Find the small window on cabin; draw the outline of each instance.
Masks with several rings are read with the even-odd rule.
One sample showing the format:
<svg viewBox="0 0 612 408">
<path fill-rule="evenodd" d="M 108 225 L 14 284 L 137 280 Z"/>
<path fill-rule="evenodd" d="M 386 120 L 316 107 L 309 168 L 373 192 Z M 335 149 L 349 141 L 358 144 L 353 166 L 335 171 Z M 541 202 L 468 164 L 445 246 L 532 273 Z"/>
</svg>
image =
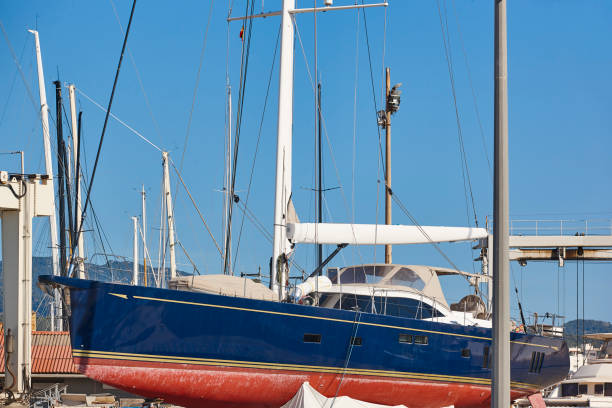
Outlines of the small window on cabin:
<svg viewBox="0 0 612 408">
<path fill-rule="evenodd" d="M 594 393 L 597 395 L 603 395 L 604 391 L 604 384 L 595 384 L 594 389 Z"/>
<path fill-rule="evenodd" d="M 561 385 L 561 396 L 564 397 L 574 396 L 578 395 L 578 384 L 576 383 L 566 383 Z"/>
<path fill-rule="evenodd" d="M 586 384 L 579 384 L 578 390 L 578 394 L 583 394 L 581 395 L 588 394 L 588 385 Z"/>
<path fill-rule="evenodd" d="M 401 343 L 409 344 L 413 343 L 413 336 L 410 334 L 406 334 L 403 333 L 399 334 L 398 342 Z"/>
<path fill-rule="evenodd" d="M 303 338 L 303 342 L 306 343 L 321 343 L 321 335 L 319 334 L 310 334 L 306 333 L 308 334 L 304 334 Z"/>
<path fill-rule="evenodd" d="M 362 338 L 360 337 L 351 337 L 351 345 L 356 346 L 361 346 L 362 344 Z"/>
<path fill-rule="evenodd" d="M 612 383 L 605 383 L 604 386 L 604 396 L 612 396 Z"/>
<path fill-rule="evenodd" d="M 467 358 L 469 358 L 471 356 L 471 352 L 469 348 L 463 348 L 461 352 L 462 357 Z"/>
<path fill-rule="evenodd" d="M 333 284 L 336 284 L 338 279 L 338 268 L 336 267 L 332 267 L 327 269 L 327 275 L 330 280 Z"/>
<path fill-rule="evenodd" d="M 414 336 L 414 342 L 415 344 L 426 345 L 428 344 L 428 337 L 426 336 L 425 336 L 418 335 Z"/>
</svg>

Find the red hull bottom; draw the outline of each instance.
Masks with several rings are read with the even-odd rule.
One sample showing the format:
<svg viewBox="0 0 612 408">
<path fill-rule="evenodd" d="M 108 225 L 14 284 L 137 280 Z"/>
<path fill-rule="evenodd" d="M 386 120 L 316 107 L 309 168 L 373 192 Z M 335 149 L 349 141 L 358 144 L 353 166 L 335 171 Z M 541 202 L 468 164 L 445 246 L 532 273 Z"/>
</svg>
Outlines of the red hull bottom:
<svg viewBox="0 0 612 408">
<path fill-rule="evenodd" d="M 168 402 L 185 407 L 234 408 L 265 408 L 280 407 L 292 398 L 304 382 L 308 381 L 312 387 L 327 397 L 335 396 L 342 376 L 336 373 L 326 373 L 246 368 L 199 366 L 184 364 L 152 363 L 147 362 L 88 358 L 75 358 L 75 362 L 83 373 L 89 377 L 117 388 L 149 398 L 160 398 Z M 387 405 L 404 405 L 408 407 L 435 408 L 453 405 L 457 407 L 490 407 L 490 387 L 476 384 L 406 379 L 360 375 L 344 375 L 338 395 L 346 395 L 360 400 Z M 512 399 L 530 394 L 538 390 L 512 390 Z"/>
</svg>

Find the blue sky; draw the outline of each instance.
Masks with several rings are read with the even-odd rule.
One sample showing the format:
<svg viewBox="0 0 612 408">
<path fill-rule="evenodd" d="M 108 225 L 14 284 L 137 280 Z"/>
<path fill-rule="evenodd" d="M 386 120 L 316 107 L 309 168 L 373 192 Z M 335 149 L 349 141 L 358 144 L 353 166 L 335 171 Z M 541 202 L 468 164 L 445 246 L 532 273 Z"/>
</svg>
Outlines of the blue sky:
<svg viewBox="0 0 612 408">
<path fill-rule="evenodd" d="M 610 226 L 611 208 L 612 95 L 611 2 L 514 1 L 508 5 L 509 55 L 510 206 L 513 219 L 600 220 Z M 383 66 L 391 66 L 392 83 L 403 82 L 401 111 L 393 117 L 393 191 L 422 225 L 465 225 L 474 221 L 466 202 L 455 114 L 437 4 L 447 25 L 461 126 L 479 223 L 492 213 L 492 181 L 485 150 L 491 160 L 493 119 L 493 3 L 478 0 L 392 1 L 388 9 L 368 9 L 366 16 L 376 100 L 380 108 Z M 377 131 L 363 15 L 350 11 L 320 14 L 317 18 L 316 42 L 318 71 L 323 87 L 323 113 L 327 131 L 324 176 L 327 188 L 342 187 L 326 193 L 327 221 L 372 223 L 384 221 Z M 169 6 L 168 2 L 140 1 L 137 6 L 128 45 L 134 61 L 126 54 L 112 110 L 116 115 L 170 153 L 177 165 L 181 159 L 210 2 L 187 1 Z M 33 38 L 25 29 L 37 27 L 40 32 L 49 105 L 54 107 L 53 79 L 72 84 L 103 106 L 107 104 L 123 37 L 110 2 L 4 2 L 0 3 L 0 15 L 33 96 L 38 101 Z M 223 153 L 225 125 L 226 60 L 236 102 L 240 67 L 240 23 L 227 24 L 228 3 L 215 1 L 182 173 L 216 239 L 221 240 Z M 144 183 L 149 195 L 148 220 L 151 251 L 157 253 L 161 175 L 161 154 L 111 119 L 91 199 L 115 254 L 131 256 L 131 216 L 140 214 L 139 186 Z M 314 70 L 315 43 L 314 20 L 309 14 L 296 18 L 303 50 L 296 35 L 294 113 L 294 201 L 301 220 L 314 220 L 314 99 L 307 69 Z M 40 123 L 4 38 L 0 43 L 0 151 L 25 150 L 27 172 L 44 172 Z M 245 199 L 280 18 L 272 17 L 254 21 L 237 176 L 238 193 Z M 559 270 L 555 263 L 529 264 L 524 268 L 513 264 L 513 280 L 521 291 L 525 308 L 530 312 L 557 312 L 575 318 L 575 262 Z M 271 232 L 273 210 L 278 62 L 273 67 L 269 101 L 265 116 L 248 207 Z M 202 272 L 219 273 L 220 257 L 183 190 L 176 201 L 177 235 Z M 612 321 L 607 293 L 612 284 L 609 264 L 585 264 L 585 316 Z M 256 272 L 259 266 L 266 272 L 272 244 L 246 219 L 235 271 Z M 84 113 L 84 152 L 90 172 L 105 115 L 80 94 L 77 102 Z M 450 266 L 431 246 L 394 247 L 394 262 Z M 335 266 L 383 260 L 382 248 L 347 248 L 334 261 Z M 468 271 L 479 269 L 469 244 L 450 244 L 441 246 L 455 264 Z M 295 259 L 307 272 L 315 268 L 315 248 L 299 247 Z M 456 278 L 446 284 L 448 300 L 457 301 L 468 287 Z M 123 27 L 127 24 L 131 1 L 113 0 Z M 48 254 L 44 227 L 38 223 L 38 255 Z M 280 1 L 255 1 L 256 12 L 279 9 Z M 17 171 L 18 160 L 2 154 L 0 167 Z M 409 224 L 409 218 L 394 205 L 394 223 Z M 233 15 L 244 14 L 244 0 L 234 1 Z M 88 238 L 88 254 L 103 251 Z M 180 268 L 190 270 L 186 257 L 179 251 Z M 236 209 L 235 235 L 239 230 L 243 213 Z M 298 6 L 309 7 L 313 2 L 297 0 Z M 139 83 L 139 75 L 148 99 L 149 109 Z M 511 306 L 515 316 L 517 309 L 514 294 Z M 475 98 L 484 134 L 476 115 Z"/>
</svg>

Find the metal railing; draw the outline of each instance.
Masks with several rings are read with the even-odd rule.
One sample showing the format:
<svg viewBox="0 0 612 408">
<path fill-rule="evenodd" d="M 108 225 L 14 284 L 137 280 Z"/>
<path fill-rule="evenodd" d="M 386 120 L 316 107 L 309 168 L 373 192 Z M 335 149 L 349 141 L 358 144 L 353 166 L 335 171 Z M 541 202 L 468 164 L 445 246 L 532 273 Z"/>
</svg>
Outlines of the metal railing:
<svg viewBox="0 0 612 408">
<path fill-rule="evenodd" d="M 30 408 L 50 408 L 58 405 L 61 399 L 62 394 L 66 393 L 67 389 L 67 385 L 62 385 L 57 383 L 51 386 L 33 393 L 30 399 Z"/>
<path fill-rule="evenodd" d="M 514 219 L 510 221 L 510 235 L 553 236 L 594 235 L 612 235 L 612 218 L 596 218 L 592 219 Z M 492 233 L 493 223 L 489 223 L 489 232 Z"/>
</svg>

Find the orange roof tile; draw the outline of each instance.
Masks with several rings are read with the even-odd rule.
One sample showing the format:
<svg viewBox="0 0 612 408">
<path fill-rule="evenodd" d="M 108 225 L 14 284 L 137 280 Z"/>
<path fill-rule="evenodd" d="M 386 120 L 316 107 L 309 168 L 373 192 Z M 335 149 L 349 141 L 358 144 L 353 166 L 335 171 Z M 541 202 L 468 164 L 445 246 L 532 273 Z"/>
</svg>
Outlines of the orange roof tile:
<svg viewBox="0 0 612 408">
<path fill-rule="evenodd" d="M 69 332 L 32 331 L 32 374 L 80 374 L 73 362 Z M 4 336 L 0 334 L 0 371 L 4 371 Z"/>
</svg>

